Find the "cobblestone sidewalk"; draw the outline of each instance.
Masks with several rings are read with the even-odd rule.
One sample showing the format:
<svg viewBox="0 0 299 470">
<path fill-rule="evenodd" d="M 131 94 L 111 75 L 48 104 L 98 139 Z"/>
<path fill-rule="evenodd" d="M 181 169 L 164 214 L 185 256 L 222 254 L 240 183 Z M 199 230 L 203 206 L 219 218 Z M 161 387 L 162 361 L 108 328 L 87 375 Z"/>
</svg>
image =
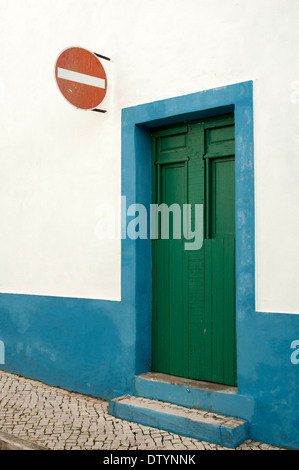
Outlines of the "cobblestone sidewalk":
<svg viewBox="0 0 299 470">
<path fill-rule="evenodd" d="M 0 371 L 0 430 L 30 441 L 54 450 L 188 450 L 228 450 L 225 447 L 185 437 L 112 417 L 107 413 L 108 403 L 98 399 L 43 384 L 39 382 Z M 238 447 L 237 450 L 279 450 L 279 448 L 261 443 L 248 440 Z"/>
</svg>

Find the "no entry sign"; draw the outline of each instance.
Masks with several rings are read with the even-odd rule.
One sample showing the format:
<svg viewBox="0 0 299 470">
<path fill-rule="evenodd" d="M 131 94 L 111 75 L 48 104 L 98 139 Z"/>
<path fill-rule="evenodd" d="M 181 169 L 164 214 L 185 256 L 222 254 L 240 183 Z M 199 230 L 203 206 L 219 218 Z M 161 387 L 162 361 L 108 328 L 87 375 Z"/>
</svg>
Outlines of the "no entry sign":
<svg viewBox="0 0 299 470">
<path fill-rule="evenodd" d="M 107 79 L 105 71 L 98 57 L 93 53 L 83 48 L 77 47 L 72 47 L 63 51 L 57 59 L 55 70 L 56 80 L 59 88 L 64 97 L 72 104 L 78 108 L 88 110 L 96 108 L 103 100 L 106 94 L 107 88 Z"/>
</svg>

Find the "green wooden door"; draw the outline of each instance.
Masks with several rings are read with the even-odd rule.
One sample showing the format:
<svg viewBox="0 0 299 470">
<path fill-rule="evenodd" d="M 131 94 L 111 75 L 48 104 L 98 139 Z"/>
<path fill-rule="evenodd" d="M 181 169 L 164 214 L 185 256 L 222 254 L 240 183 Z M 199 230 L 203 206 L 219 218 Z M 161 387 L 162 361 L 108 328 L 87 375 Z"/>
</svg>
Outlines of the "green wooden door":
<svg viewBox="0 0 299 470">
<path fill-rule="evenodd" d="M 226 116 L 155 131 L 152 135 L 152 146 L 153 204 L 164 205 L 168 208 L 159 219 L 156 238 L 152 240 L 153 290 L 152 370 L 178 376 L 232 385 L 236 385 L 235 297 L 235 222 L 234 159 L 234 121 L 232 115 Z M 183 238 L 183 216 L 186 204 L 191 204 L 191 230 L 195 227 L 195 204 L 202 204 L 204 209 L 203 244 L 199 250 L 186 250 L 186 243 L 193 243 Z M 169 230 L 164 231 L 167 220 L 169 225 Z"/>
</svg>

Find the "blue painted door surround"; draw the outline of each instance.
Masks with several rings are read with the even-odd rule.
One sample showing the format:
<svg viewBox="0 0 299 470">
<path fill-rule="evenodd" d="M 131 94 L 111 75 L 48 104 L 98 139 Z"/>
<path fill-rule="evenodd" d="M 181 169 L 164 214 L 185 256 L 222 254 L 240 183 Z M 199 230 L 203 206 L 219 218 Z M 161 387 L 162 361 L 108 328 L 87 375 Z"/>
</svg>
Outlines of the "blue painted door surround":
<svg viewBox="0 0 299 470">
<path fill-rule="evenodd" d="M 127 206 L 134 203 L 140 203 L 149 207 L 151 200 L 150 128 L 234 112 L 235 121 L 236 226 L 236 312 L 238 395 L 252 397 L 256 400 L 255 411 L 249 416 L 250 438 L 273 444 L 299 448 L 298 426 L 299 418 L 298 402 L 299 378 L 299 365 L 292 365 L 290 343 L 299 338 L 299 315 L 255 312 L 254 185 L 253 113 L 253 83 L 249 81 L 122 109 L 122 195 L 126 196 Z M 151 248 L 149 240 L 123 238 L 122 243 L 121 266 L 121 302 L 26 295 L 0 294 L 0 340 L 5 344 L 5 364 L 0 367 L 6 371 L 19 374 L 69 389 L 109 399 L 127 393 L 133 393 L 133 376 L 151 370 Z"/>
<path fill-rule="evenodd" d="M 253 122 L 252 81 L 238 84 L 128 108 L 122 111 L 122 194 L 126 196 L 128 205 L 137 202 L 149 207 L 151 201 L 150 130 L 156 127 L 234 112 L 235 117 L 236 187 L 236 287 L 237 335 L 240 328 L 240 320 L 246 312 L 255 312 L 254 277 L 254 178 L 253 155 Z M 123 293 L 130 292 L 125 283 L 133 276 L 135 289 L 136 315 L 136 371 L 143 372 L 150 369 L 151 345 L 150 329 L 151 323 L 151 253 L 150 240 L 137 240 L 132 246 L 132 241 L 123 240 L 123 257 L 122 273 Z M 244 382 L 242 372 L 242 346 L 238 343 L 238 391 L 243 392 Z M 135 257 L 135 266 L 131 264 L 130 245 Z M 124 262 L 129 259 L 128 265 Z M 126 256 L 127 251 L 130 255 Z"/>
</svg>

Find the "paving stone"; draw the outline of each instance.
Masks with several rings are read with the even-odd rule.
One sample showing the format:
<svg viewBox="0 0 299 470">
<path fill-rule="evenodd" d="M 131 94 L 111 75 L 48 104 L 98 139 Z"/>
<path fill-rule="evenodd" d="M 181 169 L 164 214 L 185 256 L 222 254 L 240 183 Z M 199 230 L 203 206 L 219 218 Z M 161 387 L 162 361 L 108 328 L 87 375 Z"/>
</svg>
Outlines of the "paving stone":
<svg viewBox="0 0 299 470">
<path fill-rule="evenodd" d="M 108 403 L 99 399 L 54 387 L 29 379 L 0 371 L 0 429 L 4 431 L 54 450 L 94 450 L 99 449 L 138 450 L 227 450 L 226 448 L 194 439 L 184 437 L 165 431 L 125 421 L 108 415 Z M 238 447 L 237 450 L 280 450 L 280 448 L 248 440 Z M 215 413 L 213 420 L 217 422 L 219 416 Z M 232 427 L 235 421 L 231 418 Z"/>
</svg>

